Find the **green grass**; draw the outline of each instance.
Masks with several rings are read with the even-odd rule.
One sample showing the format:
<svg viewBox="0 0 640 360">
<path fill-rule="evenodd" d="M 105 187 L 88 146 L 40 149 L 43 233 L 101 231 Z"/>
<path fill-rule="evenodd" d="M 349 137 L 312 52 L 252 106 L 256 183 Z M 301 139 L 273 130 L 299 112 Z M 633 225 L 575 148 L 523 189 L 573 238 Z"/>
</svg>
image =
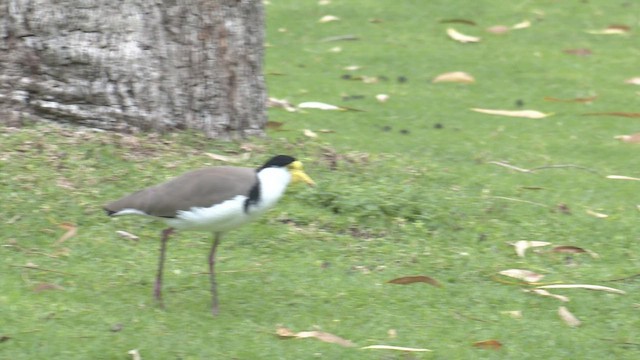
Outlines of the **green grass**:
<svg viewBox="0 0 640 360">
<path fill-rule="evenodd" d="M 640 277 L 640 251 L 638 182 L 605 179 L 611 174 L 640 177 L 640 147 L 614 140 L 613 136 L 640 131 L 639 119 L 580 115 L 589 112 L 640 112 L 638 88 L 622 82 L 638 74 L 640 5 L 632 1 L 521 1 L 517 2 L 339 1 L 320 7 L 316 1 L 274 0 L 266 8 L 268 16 L 266 70 L 270 95 L 293 102 L 318 101 L 365 110 L 341 112 L 310 110 L 294 113 L 272 108 L 269 119 L 284 122 L 282 131 L 270 131 L 267 139 L 248 139 L 257 149 L 246 165 L 258 165 L 272 154 L 287 153 L 301 158 L 318 188 L 292 187 L 278 207 L 252 225 L 227 234 L 219 251 L 220 317 L 210 317 L 206 258 L 211 240 L 208 234 L 181 232 L 169 243 L 165 291 L 166 311 L 156 308 L 152 296 L 161 225 L 137 218 L 107 219 L 100 208 L 104 202 L 194 168 L 219 164 L 204 154 L 240 151 L 242 144 L 210 141 L 193 134 L 124 136 L 40 125 L 0 130 L 1 237 L 0 242 L 0 359 L 125 359 L 130 349 L 139 349 L 143 359 L 568 359 L 637 359 L 640 355 Z M 572 298 L 568 304 L 522 292 L 527 286 L 496 274 L 508 268 L 528 269 L 547 275 L 541 282 L 598 284 L 623 289 L 626 296 L 582 290 L 552 291 Z M 430 348 L 432 353 L 405 353 L 348 348 L 311 339 L 283 340 L 274 335 L 278 324 L 296 331 L 322 329 L 363 346 L 377 344 Z M 509 243 L 520 240 L 550 241 L 555 245 L 574 245 L 596 252 L 599 256 L 528 251 L 526 258 L 518 258 Z M 518 104 L 555 115 L 539 120 L 500 117 L 473 113 L 469 108 L 519 109 Z M 431 84 L 436 74 L 459 70 L 474 75 L 476 84 Z M 444 286 L 386 284 L 388 280 L 407 275 L 429 275 Z M 483 29 L 496 24 L 512 25 L 528 18 L 533 26 L 503 35 L 491 35 Z M 460 44 L 445 37 L 446 27 L 483 38 L 479 44 Z M 500 161 L 524 168 L 563 164 L 579 166 L 522 173 L 489 162 Z M 612 24 L 631 25 L 631 34 L 620 36 L 587 34 Z M 579 328 L 568 328 L 556 314 L 562 304 L 583 322 Z M 547 102 L 545 96 L 567 99 L 598 95 L 592 104 Z M 498 351 L 475 348 L 473 342 L 498 339 L 504 346 Z M 77 225 L 77 235 L 59 243 L 65 221 Z M 342 78 L 345 74 L 381 77 L 375 85 Z M 321 42 L 325 37 L 356 34 L 358 41 Z M 591 57 L 565 54 L 563 49 L 591 48 Z M 140 235 L 138 243 L 117 236 L 117 229 Z M 319 25 L 317 19 L 330 13 L 342 21 Z M 471 19 L 479 25 L 440 23 L 446 19 Z M 515 320 L 501 312 L 522 310 L 523 318 Z M 318 139 L 304 137 L 302 129 L 317 131 Z M 376 102 L 375 94 L 390 94 L 387 103 Z M 588 214 L 588 210 L 610 215 L 604 220 Z M 349 65 L 363 66 L 358 72 L 342 70 Z M 41 284 L 58 288 L 36 291 Z M 40 271 L 23 267 L 35 263 Z"/>
</svg>

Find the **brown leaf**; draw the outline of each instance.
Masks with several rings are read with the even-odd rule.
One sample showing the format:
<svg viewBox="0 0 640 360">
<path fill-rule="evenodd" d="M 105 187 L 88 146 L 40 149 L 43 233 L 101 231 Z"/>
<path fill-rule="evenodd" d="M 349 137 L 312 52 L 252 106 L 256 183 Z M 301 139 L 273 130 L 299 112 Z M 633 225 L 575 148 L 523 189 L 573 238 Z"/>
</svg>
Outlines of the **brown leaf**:
<svg viewBox="0 0 640 360">
<path fill-rule="evenodd" d="M 41 283 L 34 286 L 33 291 L 35 292 L 39 292 L 51 290 L 62 290 L 64 289 L 60 286 L 55 284 L 49 283 Z"/>
<path fill-rule="evenodd" d="M 482 40 L 478 37 L 471 36 L 463 34 L 452 28 L 448 28 L 446 32 L 449 37 L 454 40 L 463 43 L 476 43 Z"/>
<path fill-rule="evenodd" d="M 534 110 L 506 110 L 492 109 L 472 108 L 471 110 L 482 113 L 493 115 L 512 117 L 516 117 L 534 119 L 540 119 L 552 115 L 551 113 L 547 114 Z"/>
<path fill-rule="evenodd" d="M 475 78 L 471 75 L 465 72 L 459 71 L 449 72 L 441 74 L 435 77 L 432 81 L 434 83 L 448 82 L 465 83 L 469 84 L 475 82 Z"/>
<path fill-rule="evenodd" d="M 598 96 L 592 96 L 590 97 L 582 97 L 570 99 L 564 99 L 552 97 L 546 97 L 542 98 L 546 101 L 555 102 L 567 102 L 572 103 L 570 102 L 585 103 L 590 103 L 594 101 L 597 97 Z"/>
<path fill-rule="evenodd" d="M 479 348 L 483 349 L 496 350 L 500 350 L 503 345 L 500 341 L 493 339 L 488 340 L 480 341 L 473 343 L 473 346 Z"/>
<path fill-rule="evenodd" d="M 55 245 L 58 245 L 64 242 L 77 234 L 77 227 L 74 225 L 70 223 L 63 223 L 58 226 L 63 229 L 67 230 L 55 243 Z"/>
<path fill-rule="evenodd" d="M 453 19 L 447 19 L 441 20 L 438 22 L 443 23 L 457 23 L 469 25 L 474 26 L 476 26 L 476 24 L 473 20 L 455 18 Z"/>
<path fill-rule="evenodd" d="M 587 251 L 582 248 L 575 246 L 556 246 L 550 251 L 561 253 L 586 253 Z"/>
<path fill-rule="evenodd" d="M 391 280 L 387 283 L 404 285 L 416 283 L 426 283 L 436 287 L 441 287 L 441 284 L 436 280 L 428 276 L 421 275 L 419 276 L 410 276 L 402 277 Z"/>
<path fill-rule="evenodd" d="M 581 325 L 581 321 L 570 312 L 566 307 L 562 306 L 560 306 L 558 310 L 558 314 L 563 321 L 568 325 L 572 327 L 577 327 Z"/>
<path fill-rule="evenodd" d="M 572 55 L 581 56 L 588 56 L 592 54 L 592 52 L 590 49 L 584 48 L 577 48 L 575 49 L 567 49 L 563 50 L 564 53 Z"/>
<path fill-rule="evenodd" d="M 280 130 L 284 124 L 283 122 L 273 121 L 267 121 L 266 125 L 265 125 L 267 129 Z"/>
<path fill-rule="evenodd" d="M 636 118 L 640 118 L 640 113 L 632 112 L 595 112 L 591 113 L 585 113 L 581 115 L 586 116 L 616 116 L 621 117 Z"/>
</svg>

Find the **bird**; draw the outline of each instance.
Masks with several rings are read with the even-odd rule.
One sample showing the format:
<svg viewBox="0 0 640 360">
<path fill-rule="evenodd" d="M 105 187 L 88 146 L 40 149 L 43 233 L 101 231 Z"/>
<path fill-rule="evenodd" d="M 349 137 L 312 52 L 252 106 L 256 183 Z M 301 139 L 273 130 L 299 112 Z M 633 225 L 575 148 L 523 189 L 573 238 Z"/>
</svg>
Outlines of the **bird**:
<svg viewBox="0 0 640 360">
<path fill-rule="evenodd" d="M 211 311 L 215 317 L 219 312 L 215 264 L 216 250 L 224 234 L 253 220 L 275 205 L 282 196 L 289 184 L 302 182 L 315 187 L 315 182 L 304 172 L 302 163 L 294 157 L 286 155 L 278 155 L 271 158 L 257 169 L 252 168 L 227 166 L 209 167 L 191 171 L 166 182 L 137 191 L 105 205 L 104 209 L 109 216 L 140 215 L 163 220 L 169 227 L 161 231 L 160 244 L 160 253 L 154 289 L 154 297 L 163 309 L 162 289 L 163 270 L 167 245 L 170 236 L 177 230 L 209 231 L 213 233 L 213 240 L 208 259 L 211 294 L 212 298 Z"/>
</svg>

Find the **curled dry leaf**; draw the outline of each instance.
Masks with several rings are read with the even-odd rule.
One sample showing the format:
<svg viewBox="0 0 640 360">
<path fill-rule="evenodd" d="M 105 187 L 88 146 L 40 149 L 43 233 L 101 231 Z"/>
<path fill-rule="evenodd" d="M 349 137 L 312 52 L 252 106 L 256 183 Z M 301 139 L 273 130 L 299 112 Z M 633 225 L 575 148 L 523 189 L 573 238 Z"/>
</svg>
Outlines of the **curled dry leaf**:
<svg viewBox="0 0 640 360">
<path fill-rule="evenodd" d="M 473 343 L 473 346 L 478 348 L 485 349 L 496 350 L 500 350 L 503 344 L 499 341 L 494 339 L 480 341 Z"/>
<path fill-rule="evenodd" d="M 298 103 L 298 108 L 312 109 L 327 110 L 341 110 L 341 108 L 337 106 L 320 102 L 304 102 L 299 104 Z"/>
<path fill-rule="evenodd" d="M 533 293 L 538 295 L 550 297 L 554 298 L 563 302 L 568 302 L 571 300 L 567 297 L 562 295 L 553 294 L 546 290 L 538 288 L 534 289 L 527 290 L 527 288 L 523 291 Z"/>
<path fill-rule="evenodd" d="M 116 231 L 116 234 L 124 238 L 129 240 L 138 241 L 139 239 L 139 237 L 135 235 L 128 232 L 119 230 L 120 231 Z"/>
<path fill-rule="evenodd" d="M 319 331 L 305 331 L 296 333 L 285 327 L 279 326 L 276 330 L 276 335 L 283 338 L 314 338 L 321 341 L 329 343 L 337 344 L 346 347 L 352 347 L 356 345 L 352 342 L 330 333 Z"/>
<path fill-rule="evenodd" d="M 73 237 L 77 234 L 77 227 L 74 225 L 70 223 L 63 223 L 59 225 L 62 229 L 67 230 L 55 243 L 55 245 L 58 245 Z"/>
<path fill-rule="evenodd" d="M 471 75 L 465 72 L 461 71 L 457 71 L 453 72 L 449 72 L 441 74 L 435 77 L 432 81 L 434 83 L 448 82 L 465 83 L 469 84 L 475 82 L 475 78 Z"/>
<path fill-rule="evenodd" d="M 518 269 L 509 269 L 505 270 L 499 272 L 499 274 L 510 277 L 525 281 L 531 283 L 540 281 L 545 276 L 528 270 Z"/>
<path fill-rule="evenodd" d="M 547 117 L 553 114 L 547 114 L 534 110 L 506 110 L 492 109 L 472 108 L 471 110 L 482 113 L 493 115 L 512 117 L 528 118 L 533 119 L 539 119 Z"/>
<path fill-rule="evenodd" d="M 594 258 L 599 258 L 598 254 L 590 250 L 584 249 L 580 247 L 567 245 L 562 245 L 564 246 L 558 246 L 554 247 L 551 251 L 553 252 L 562 253 L 587 253 L 593 257 Z"/>
<path fill-rule="evenodd" d="M 551 243 L 549 242 L 537 241 L 532 241 L 520 240 L 515 243 L 511 244 L 515 247 L 516 254 L 520 257 L 524 257 L 525 255 L 526 250 L 532 247 L 539 247 L 551 245 Z"/>
<path fill-rule="evenodd" d="M 640 77 L 633 77 L 624 81 L 625 83 L 635 85 L 640 85 Z"/>
<path fill-rule="evenodd" d="M 636 134 L 628 135 L 619 135 L 614 137 L 614 138 L 623 142 L 630 143 L 640 143 L 640 133 L 634 133 Z"/>
<path fill-rule="evenodd" d="M 385 345 L 372 345 L 368 346 L 359 348 L 361 349 L 365 349 L 386 350 L 402 351 L 407 352 L 428 352 L 432 351 L 432 350 L 424 348 L 416 348 L 404 347 Z"/>
<path fill-rule="evenodd" d="M 609 217 L 609 215 L 602 213 L 596 212 L 588 209 L 587 208 L 586 213 L 594 217 L 604 219 Z"/>
<path fill-rule="evenodd" d="M 609 179 L 620 180 L 627 180 L 636 181 L 640 181 L 640 178 L 626 176 L 618 175 L 609 175 L 605 178 Z"/>
<path fill-rule="evenodd" d="M 308 129 L 304 129 L 303 132 L 303 134 L 307 137 L 312 138 L 316 138 L 318 137 L 317 133 L 313 132 L 313 131 Z"/>
<path fill-rule="evenodd" d="M 441 284 L 436 280 L 428 276 L 421 275 L 419 276 L 410 276 L 402 277 L 390 280 L 388 283 L 393 284 L 397 284 L 404 285 L 418 283 L 426 283 L 437 287 L 441 287 Z"/>
<path fill-rule="evenodd" d="M 326 23 L 331 22 L 338 21 L 341 19 L 337 17 L 332 15 L 326 15 L 324 16 L 317 21 L 320 23 Z"/>
<path fill-rule="evenodd" d="M 452 39 L 459 42 L 464 43 L 474 43 L 478 42 L 482 39 L 481 38 L 467 35 L 463 34 L 452 28 L 448 28 L 446 31 L 448 36 Z"/>
<path fill-rule="evenodd" d="M 269 120 L 265 125 L 265 126 L 267 129 L 278 130 L 282 128 L 284 124 L 283 122 L 273 121 Z"/>
<path fill-rule="evenodd" d="M 547 96 L 547 97 L 542 98 L 546 101 L 555 102 L 567 102 L 572 103 L 570 102 L 583 103 L 590 103 L 594 101 L 597 97 L 597 96 L 586 97 L 582 97 L 570 99 L 564 99 L 552 97 Z"/>
<path fill-rule="evenodd" d="M 625 291 L 609 287 L 597 285 L 581 284 L 555 284 L 551 285 L 538 286 L 537 289 L 572 289 L 577 288 L 597 291 L 601 291 L 613 293 L 622 295 L 627 293 Z"/>
<path fill-rule="evenodd" d="M 572 327 L 577 327 L 581 325 L 581 321 L 570 312 L 566 307 L 562 306 L 561 305 L 558 309 L 558 314 L 563 321 L 568 325 Z"/>
</svg>

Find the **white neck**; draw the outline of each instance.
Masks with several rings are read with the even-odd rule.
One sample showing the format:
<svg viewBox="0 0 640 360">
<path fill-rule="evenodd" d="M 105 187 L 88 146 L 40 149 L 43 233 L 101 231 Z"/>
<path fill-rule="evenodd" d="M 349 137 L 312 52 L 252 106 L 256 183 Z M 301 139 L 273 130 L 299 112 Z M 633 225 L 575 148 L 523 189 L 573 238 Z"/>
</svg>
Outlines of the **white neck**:
<svg viewBox="0 0 640 360">
<path fill-rule="evenodd" d="M 291 180 L 291 175 L 287 168 L 266 168 L 257 173 L 260 183 L 260 200 L 255 206 L 254 210 L 263 211 L 272 207 L 273 207 L 282 196 Z"/>
</svg>

